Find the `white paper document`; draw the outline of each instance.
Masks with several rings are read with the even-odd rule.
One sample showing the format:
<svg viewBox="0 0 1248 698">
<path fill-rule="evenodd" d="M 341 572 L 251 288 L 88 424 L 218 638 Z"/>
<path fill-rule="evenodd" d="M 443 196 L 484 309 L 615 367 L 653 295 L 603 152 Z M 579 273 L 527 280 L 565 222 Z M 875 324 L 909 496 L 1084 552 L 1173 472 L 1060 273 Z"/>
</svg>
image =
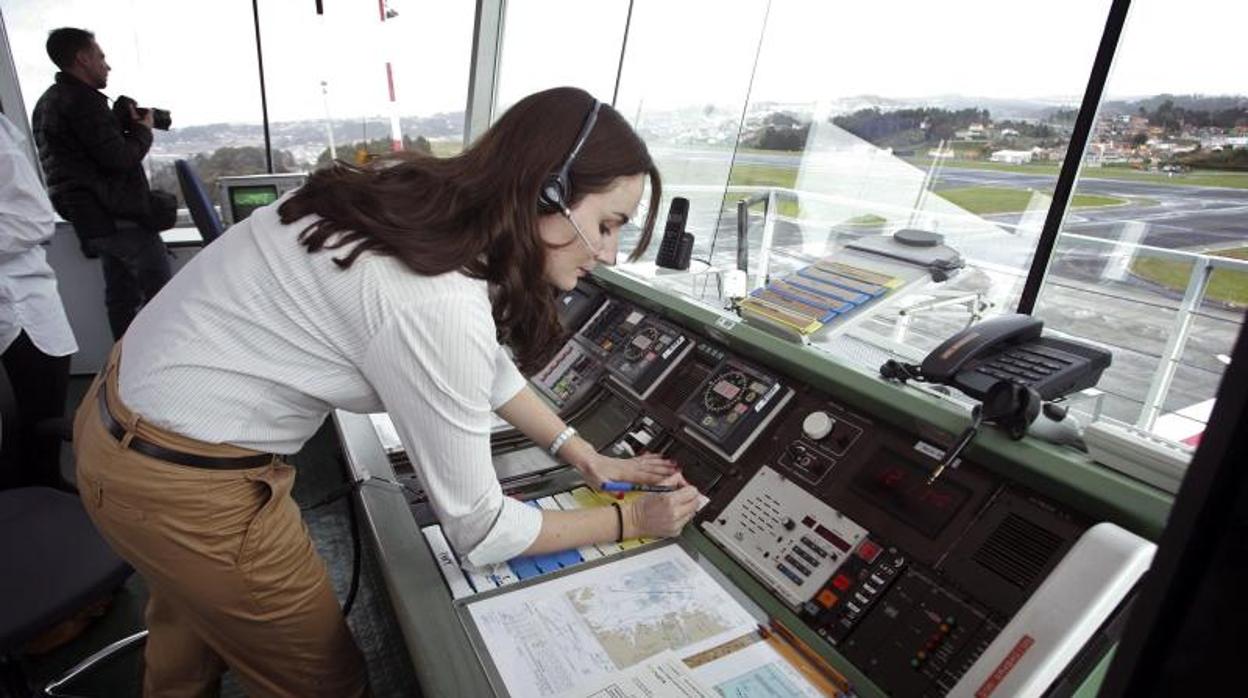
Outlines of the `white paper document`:
<svg viewBox="0 0 1248 698">
<path fill-rule="evenodd" d="M 469 604 L 468 610 L 510 696 L 556 696 L 671 650 L 680 658 L 756 629 L 757 621 L 678 545 L 670 545 Z"/>
<path fill-rule="evenodd" d="M 713 687 L 716 695 L 725 698 L 815 698 L 836 693 L 821 690 L 804 677 L 768 642 L 761 640 L 736 648 L 732 652 L 693 669 L 693 673 L 702 683 Z"/>
<path fill-rule="evenodd" d="M 717 693 L 696 679 L 687 667 L 675 653 L 668 651 L 654 656 L 626 670 L 562 694 L 561 698 L 721 698 Z"/>
</svg>

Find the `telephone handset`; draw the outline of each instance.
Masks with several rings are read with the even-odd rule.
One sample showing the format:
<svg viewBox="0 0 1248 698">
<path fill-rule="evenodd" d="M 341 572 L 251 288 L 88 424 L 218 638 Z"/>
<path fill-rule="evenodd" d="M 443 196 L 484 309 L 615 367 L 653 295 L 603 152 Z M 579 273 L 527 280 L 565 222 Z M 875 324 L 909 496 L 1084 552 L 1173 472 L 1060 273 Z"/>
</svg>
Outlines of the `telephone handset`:
<svg viewBox="0 0 1248 698">
<path fill-rule="evenodd" d="M 975 399 L 982 399 L 996 382 L 1006 381 L 1035 390 L 1043 400 L 1050 400 L 1095 385 L 1104 369 L 1111 364 L 1111 353 L 1089 345 L 1042 335 L 1043 321 L 1027 315 L 1011 314 L 990 319 L 971 326 L 946 340 L 926 357 L 919 368 L 919 377 L 928 381 L 953 386 Z"/>
<path fill-rule="evenodd" d="M 674 197 L 671 202 L 664 232 L 656 258 L 656 266 L 672 269 L 685 270 L 689 268 L 694 239 L 692 234 L 685 232 L 689 206 L 689 200 L 683 197 Z"/>
<path fill-rule="evenodd" d="M 996 317 L 973 325 L 946 340 L 930 353 L 921 364 L 922 374 L 928 381 L 946 383 L 962 370 L 966 364 L 1004 345 L 1020 343 L 1038 338 L 1043 328 L 1042 321 L 1027 315 L 1013 314 Z"/>
</svg>

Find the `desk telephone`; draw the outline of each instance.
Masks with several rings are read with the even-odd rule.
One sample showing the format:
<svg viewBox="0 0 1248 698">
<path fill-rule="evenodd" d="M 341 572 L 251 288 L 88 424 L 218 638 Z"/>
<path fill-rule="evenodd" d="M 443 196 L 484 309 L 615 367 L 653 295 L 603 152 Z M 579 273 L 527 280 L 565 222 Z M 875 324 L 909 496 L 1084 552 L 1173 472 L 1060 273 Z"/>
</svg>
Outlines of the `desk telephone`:
<svg viewBox="0 0 1248 698">
<path fill-rule="evenodd" d="M 880 367 L 882 377 L 903 380 L 911 379 L 952 386 L 981 403 L 972 409 L 972 422 L 954 442 L 930 477 L 930 485 L 973 439 L 982 421 L 995 424 L 1015 439 L 1020 439 L 1041 411 L 1043 403 L 1095 385 L 1104 369 L 1110 365 L 1113 355 L 1101 349 L 1073 341 L 1042 336 L 1043 322 L 1028 315 L 1012 314 L 993 318 L 971 326 L 944 341 L 917 366 L 890 360 Z"/>
<path fill-rule="evenodd" d="M 1042 336 L 1043 321 L 1027 315 L 1011 314 L 990 319 L 972 326 L 947 339 L 927 356 L 919 367 L 919 376 L 925 381 L 953 386 L 974 399 L 983 399 L 991 387 L 999 381 L 1007 381 L 1035 390 L 1043 400 L 1052 400 L 1095 385 L 1104 369 L 1111 364 L 1112 355 L 1104 350 L 1074 341 Z"/>
</svg>

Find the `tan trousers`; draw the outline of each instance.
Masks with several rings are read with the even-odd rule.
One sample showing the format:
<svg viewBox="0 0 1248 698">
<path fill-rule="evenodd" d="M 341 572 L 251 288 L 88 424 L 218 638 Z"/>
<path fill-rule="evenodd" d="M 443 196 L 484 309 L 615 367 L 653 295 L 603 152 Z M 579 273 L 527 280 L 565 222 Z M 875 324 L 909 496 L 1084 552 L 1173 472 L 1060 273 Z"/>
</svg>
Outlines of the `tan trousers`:
<svg viewBox="0 0 1248 698">
<path fill-rule="evenodd" d="M 97 392 L 106 379 L 111 414 L 128 429 L 123 442 L 133 435 L 177 451 L 217 457 L 256 455 L 253 451 L 227 445 L 208 444 L 156 428 L 130 412 L 115 396 L 119 346 L 84 398 L 75 416 L 74 435 L 79 490 L 90 517 L 114 550 L 145 577 L 150 593 L 145 620 L 150 633 L 146 646 L 145 696 L 215 696 L 224 667 L 234 670 L 249 696 L 345 697 L 369 695 L 363 659 L 344 620 L 322 559 L 316 553 L 291 491 L 296 472 L 281 461 L 245 470 L 213 470 L 173 464 L 128 450 L 109 434 L 100 420 Z"/>
</svg>

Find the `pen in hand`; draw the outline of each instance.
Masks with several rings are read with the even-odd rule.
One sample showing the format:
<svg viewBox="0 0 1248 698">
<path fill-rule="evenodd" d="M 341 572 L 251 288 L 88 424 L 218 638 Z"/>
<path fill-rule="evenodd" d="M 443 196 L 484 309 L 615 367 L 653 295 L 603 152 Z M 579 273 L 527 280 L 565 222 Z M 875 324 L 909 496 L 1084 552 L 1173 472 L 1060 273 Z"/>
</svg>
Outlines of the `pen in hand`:
<svg viewBox="0 0 1248 698">
<path fill-rule="evenodd" d="M 600 489 L 605 492 L 652 492 L 661 493 L 672 492 L 679 489 L 677 486 L 645 484 L 608 480 L 603 482 Z"/>
</svg>

